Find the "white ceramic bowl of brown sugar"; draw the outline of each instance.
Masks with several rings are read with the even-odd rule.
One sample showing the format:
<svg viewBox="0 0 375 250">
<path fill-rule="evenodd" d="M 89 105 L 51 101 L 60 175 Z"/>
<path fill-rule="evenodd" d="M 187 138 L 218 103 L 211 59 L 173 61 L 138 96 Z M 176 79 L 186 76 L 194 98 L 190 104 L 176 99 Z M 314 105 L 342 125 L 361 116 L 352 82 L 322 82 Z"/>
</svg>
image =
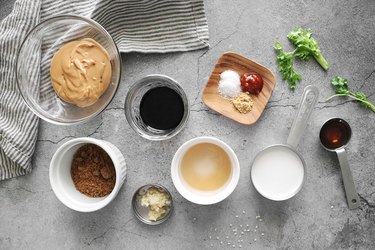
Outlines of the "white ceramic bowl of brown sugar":
<svg viewBox="0 0 375 250">
<path fill-rule="evenodd" d="M 115 198 L 124 182 L 126 175 L 126 165 L 124 157 L 118 148 L 112 144 L 106 141 L 85 137 L 70 140 L 59 147 L 53 156 L 50 165 L 49 175 L 51 186 L 56 196 L 63 204 L 72 209 L 81 212 L 90 212 L 98 210 L 106 206 Z M 82 165 L 78 164 L 82 161 Z"/>
</svg>

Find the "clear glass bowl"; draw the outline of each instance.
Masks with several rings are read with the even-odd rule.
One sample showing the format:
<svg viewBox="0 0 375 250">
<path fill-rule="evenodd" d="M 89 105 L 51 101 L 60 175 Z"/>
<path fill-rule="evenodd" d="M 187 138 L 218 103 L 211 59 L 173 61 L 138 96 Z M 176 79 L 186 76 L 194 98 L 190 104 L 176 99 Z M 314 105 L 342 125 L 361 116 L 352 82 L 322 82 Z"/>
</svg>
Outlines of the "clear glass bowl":
<svg viewBox="0 0 375 250">
<path fill-rule="evenodd" d="M 27 35 L 20 48 L 16 62 L 16 72 L 17 84 L 22 97 L 29 108 L 38 116 L 44 120 L 54 124 L 67 125 L 81 123 L 94 117 L 104 110 L 111 101 L 115 94 L 118 87 L 121 76 L 121 57 L 117 47 L 114 41 L 110 35 L 101 25 L 90 19 L 79 16 L 69 15 L 63 15 L 50 18 L 40 23 Z M 83 38 L 90 38 L 101 44 L 109 54 L 112 68 L 112 74 L 111 81 L 107 89 L 97 102 L 90 106 L 86 107 L 79 107 L 65 102 L 58 97 L 52 86 L 50 78 L 50 65 L 53 55 L 65 44 L 73 40 L 85 39 Z"/>
<path fill-rule="evenodd" d="M 132 200 L 132 206 L 134 214 L 136 217 L 138 219 L 142 222 L 149 225 L 158 225 L 164 222 L 170 217 L 173 210 L 173 201 L 171 193 L 163 186 L 158 184 L 148 184 L 139 188 L 134 194 Z M 149 211 L 149 208 L 141 206 L 141 200 L 140 196 L 145 194 L 149 188 L 155 188 L 162 192 L 166 193 L 170 200 L 170 205 L 167 209 L 166 213 L 160 218 L 155 221 L 151 220 L 148 215 Z"/>
<path fill-rule="evenodd" d="M 185 126 L 189 116 L 189 104 L 188 99 L 182 87 L 173 79 L 167 76 L 158 74 L 152 74 L 154 75 L 149 75 L 141 79 L 132 86 L 131 87 L 126 97 L 125 104 L 125 115 L 128 122 L 133 129 L 141 136 L 147 139 L 152 140 L 163 140 L 170 139 L 181 131 Z M 182 119 L 177 127 L 172 129 L 166 130 L 161 130 L 153 128 L 144 123 L 141 117 L 140 112 L 140 104 L 143 97 L 148 91 L 157 87 L 167 87 L 172 89 L 178 93 L 182 99 L 184 107 L 184 113 Z"/>
</svg>

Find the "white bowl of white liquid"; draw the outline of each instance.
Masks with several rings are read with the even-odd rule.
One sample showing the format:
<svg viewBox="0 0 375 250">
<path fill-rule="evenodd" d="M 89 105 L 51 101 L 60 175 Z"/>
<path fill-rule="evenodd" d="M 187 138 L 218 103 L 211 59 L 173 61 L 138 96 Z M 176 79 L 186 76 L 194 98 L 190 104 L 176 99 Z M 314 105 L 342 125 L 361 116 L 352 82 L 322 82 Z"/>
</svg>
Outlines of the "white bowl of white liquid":
<svg viewBox="0 0 375 250">
<path fill-rule="evenodd" d="M 254 160 L 251 170 L 251 180 L 256 190 L 264 197 L 272 200 L 279 201 L 289 199 L 299 192 L 303 184 L 305 176 L 305 162 L 299 153 L 289 146 L 278 144 L 266 148 L 259 153 Z"/>
</svg>

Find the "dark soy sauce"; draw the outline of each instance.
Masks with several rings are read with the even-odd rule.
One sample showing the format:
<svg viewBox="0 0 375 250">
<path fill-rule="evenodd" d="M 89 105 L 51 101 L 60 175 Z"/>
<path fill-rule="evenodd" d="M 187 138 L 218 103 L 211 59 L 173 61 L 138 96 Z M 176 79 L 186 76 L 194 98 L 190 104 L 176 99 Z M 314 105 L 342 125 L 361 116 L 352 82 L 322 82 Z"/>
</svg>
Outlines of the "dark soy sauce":
<svg viewBox="0 0 375 250">
<path fill-rule="evenodd" d="M 166 87 L 156 87 L 146 92 L 141 101 L 140 106 L 140 115 L 144 123 L 149 126 L 155 129 L 164 130 L 168 130 L 176 128 L 180 123 L 183 117 L 184 113 L 184 106 L 182 98 L 176 91 L 170 88 Z"/>
<path fill-rule="evenodd" d="M 320 134 L 320 139 L 322 143 L 326 148 L 331 149 L 336 149 L 341 147 L 347 144 L 351 136 L 351 131 L 350 127 L 344 120 L 340 119 L 331 119 L 325 123 L 321 129 Z"/>
</svg>

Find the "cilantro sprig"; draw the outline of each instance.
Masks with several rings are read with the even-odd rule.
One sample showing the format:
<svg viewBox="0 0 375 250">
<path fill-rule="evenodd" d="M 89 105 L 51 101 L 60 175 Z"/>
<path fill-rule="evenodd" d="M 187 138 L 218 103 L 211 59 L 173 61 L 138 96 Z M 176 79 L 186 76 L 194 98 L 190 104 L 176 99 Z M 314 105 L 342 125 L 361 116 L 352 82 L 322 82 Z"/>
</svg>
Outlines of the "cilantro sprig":
<svg viewBox="0 0 375 250">
<path fill-rule="evenodd" d="M 291 52 L 284 52 L 281 42 L 277 41 L 274 47 L 277 53 L 276 61 L 277 61 L 279 70 L 282 75 L 282 79 L 288 81 L 289 88 L 294 89 L 296 88 L 297 81 L 302 79 L 301 75 L 296 72 L 293 67 L 293 61 L 294 57 L 296 57 L 306 61 L 313 57 L 320 65 L 324 70 L 328 70 L 329 66 L 328 62 L 326 60 L 321 53 L 320 49 L 316 40 L 312 36 L 312 29 L 307 29 L 297 28 L 287 34 L 287 36 L 290 41 L 297 48 Z"/>
<path fill-rule="evenodd" d="M 331 79 L 331 83 L 335 90 L 336 94 L 330 97 L 325 101 L 327 101 L 331 100 L 333 98 L 341 96 L 348 97 L 358 101 L 361 106 L 368 108 L 375 112 L 375 105 L 366 99 L 368 98 L 364 93 L 360 92 L 352 92 L 349 88 L 347 79 L 343 78 L 339 76 L 337 76 Z"/>
</svg>

